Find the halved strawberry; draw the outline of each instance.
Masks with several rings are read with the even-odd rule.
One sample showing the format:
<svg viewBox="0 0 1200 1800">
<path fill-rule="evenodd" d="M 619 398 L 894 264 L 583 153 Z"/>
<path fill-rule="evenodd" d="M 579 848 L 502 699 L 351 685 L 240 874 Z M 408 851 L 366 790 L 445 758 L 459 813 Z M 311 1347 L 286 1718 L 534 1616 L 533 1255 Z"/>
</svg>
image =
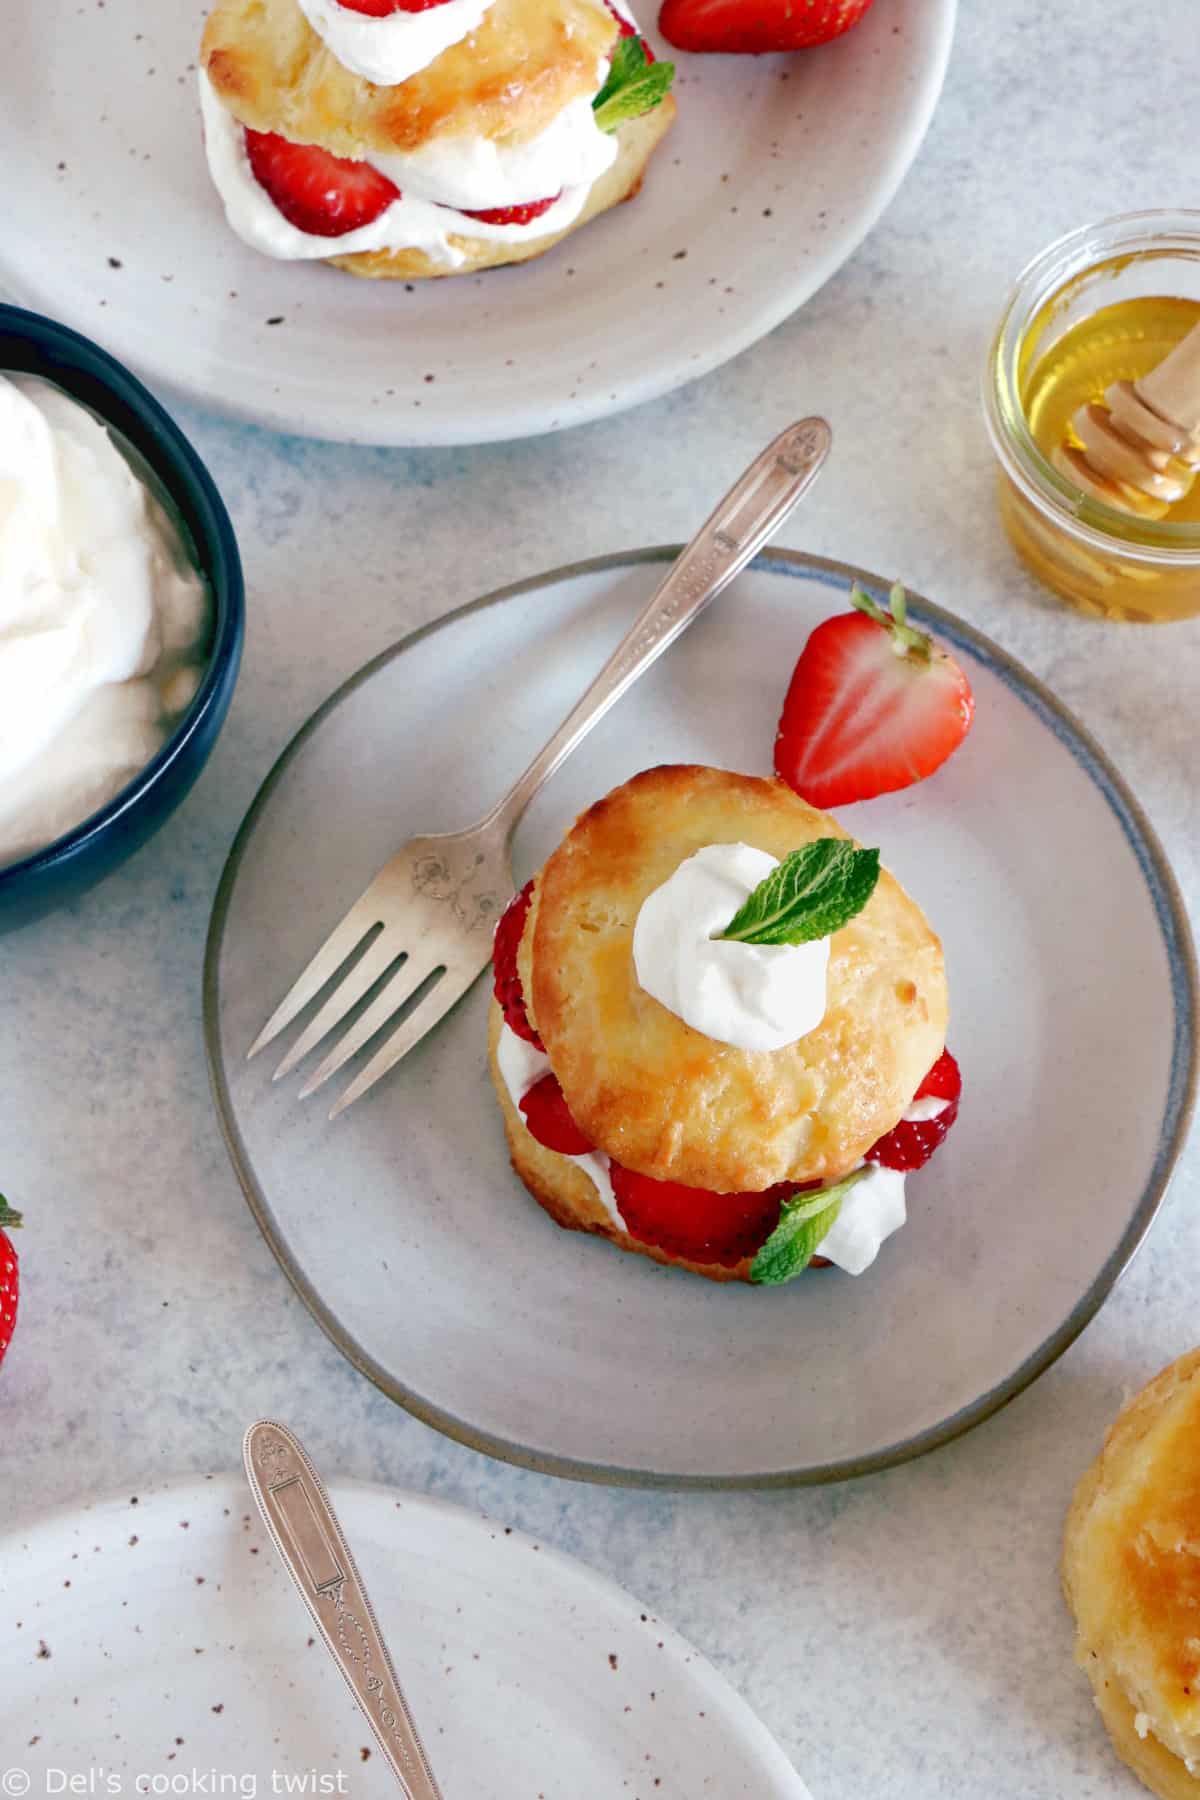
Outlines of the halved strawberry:
<svg viewBox="0 0 1200 1800">
<path fill-rule="evenodd" d="M 507 1024 L 518 1036 L 544 1052 L 544 1046 L 529 1021 L 517 966 L 517 956 L 531 899 L 533 884 L 532 880 L 510 900 L 496 927 L 493 948 L 494 992 Z"/>
<path fill-rule="evenodd" d="M 778 1224 L 782 1202 L 800 1190 L 801 1183 L 780 1183 L 762 1192 L 721 1194 L 676 1183 L 657 1181 L 624 1168 L 614 1161 L 609 1170 L 619 1210 L 630 1235 L 685 1260 L 731 1267 L 756 1253 Z"/>
<path fill-rule="evenodd" d="M 975 703 L 968 679 L 957 663 L 922 632 L 907 624 L 904 590 L 898 583 L 892 590 L 889 613 L 855 585 L 850 597 L 855 610 L 824 621 L 813 630 L 794 669 L 779 724 L 774 757 L 776 773 L 811 804 L 824 808 L 852 803 L 905 787 L 932 774 L 961 743 L 971 725 Z"/>
<path fill-rule="evenodd" d="M 940 1146 L 957 1117 L 962 1087 L 961 1074 L 956 1059 L 945 1049 L 916 1090 L 914 1102 L 931 1098 L 941 1099 L 948 1104 L 933 1118 L 913 1121 L 902 1120 L 866 1153 L 866 1159 L 893 1170 L 912 1171 L 923 1166 Z"/>
<path fill-rule="evenodd" d="M 253 174 L 283 216 L 298 229 L 311 235 L 333 238 L 343 236 L 375 221 L 400 194 L 398 187 L 369 163 L 337 157 L 318 147 L 295 143 L 275 133 L 264 133 L 245 128 L 246 151 Z"/>
<path fill-rule="evenodd" d="M 523 1097 L 519 1105 L 531 1135 L 545 1148 L 567 1155 L 584 1155 L 595 1147 L 579 1129 L 570 1115 L 558 1078 L 551 1072 L 542 1077 Z"/>
<path fill-rule="evenodd" d="M 561 197 L 562 190 L 546 199 L 506 207 L 480 210 L 462 209 L 467 217 L 495 225 L 523 225 L 547 212 Z"/>
<path fill-rule="evenodd" d="M 447 3 L 447 0 L 336 0 L 337 4 L 346 10 L 374 18 L 384 18 L 400 11 L 414 13 L 423 11 L 438 5 Z"/>
<path fill-rule="evenodd" d="M 666 0 L 659 15 L 659 30 L 677 48 L 697 52 L 730 52 L 753 53 L 796 50 L 822 44 L 850 29 L 866 12 L 873 0 L 806 0 L 802 6 L 795 0 Z"/>
</svg>

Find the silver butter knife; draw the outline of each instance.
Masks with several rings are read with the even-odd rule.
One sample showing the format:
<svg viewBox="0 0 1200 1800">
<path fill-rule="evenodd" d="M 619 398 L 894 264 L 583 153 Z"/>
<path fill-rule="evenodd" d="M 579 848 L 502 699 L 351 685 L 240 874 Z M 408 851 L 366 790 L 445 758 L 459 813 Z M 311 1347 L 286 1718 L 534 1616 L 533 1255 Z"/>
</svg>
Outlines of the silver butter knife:
<svg viewBox="0 0 1200 1800">
<path fill-rule="evenodd" d="M 442 1796 L 410 1712 L 349 1547 L 312 1462 L 294 1435 L 278 1422 L 262 1420 L 249 1427 L 242 1445 L 246 1474 L 264 1524 L 323 1639 L 369 1723 L 386 1760 L 408 1800 L 442 1800 Z"/>
</svg>

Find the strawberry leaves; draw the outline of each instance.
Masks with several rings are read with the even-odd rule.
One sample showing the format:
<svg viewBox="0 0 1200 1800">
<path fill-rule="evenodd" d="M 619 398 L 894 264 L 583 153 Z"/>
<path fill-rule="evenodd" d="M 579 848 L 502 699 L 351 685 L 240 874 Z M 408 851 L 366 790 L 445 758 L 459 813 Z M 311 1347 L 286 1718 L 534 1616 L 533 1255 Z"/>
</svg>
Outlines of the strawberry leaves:
<svg viewBox="0 0 1200 1800">
<path fill-rule="evenodd" d="M 756 887 L 720 935 L 721 939 L 759 945 L 798 945 L 832 935 L 864 908 L 874 891 L 879 875 L 879 850 L 860 849 L 844 839 L 821 838 L 792 852 Z"/>
<path fill-rule="evenodd" d="M 650 61 L 641 37 L 629 36 L 618 41 L 605 83 L 593 101 L 595 120 L 601 131 L 612 132 L 622 123 L 653 110 L 663 99 L 671 86 L 674 74 L 674 64 Z"/>
<path fill-rule="evenodd" d="M 0 1229 L 13 1229 L 21 1226 L 23 1222 L 22 1215 L 9 1206 L 3 1195 L 0 1195 Z"/>
<path fill-rule="evenodd" d="M 783 1202 L 778 1225 L 756 1254 L 750 1272 L 751 1282 L 761 1285 L 779 1285 L 790 1280 L 805 1269 L 838 1217 L 844 1197 L 869 1171 L 860 1168 L 833 1185 L 814 1191 L 800 1191 L 792 1200 Z"/>
</svg>

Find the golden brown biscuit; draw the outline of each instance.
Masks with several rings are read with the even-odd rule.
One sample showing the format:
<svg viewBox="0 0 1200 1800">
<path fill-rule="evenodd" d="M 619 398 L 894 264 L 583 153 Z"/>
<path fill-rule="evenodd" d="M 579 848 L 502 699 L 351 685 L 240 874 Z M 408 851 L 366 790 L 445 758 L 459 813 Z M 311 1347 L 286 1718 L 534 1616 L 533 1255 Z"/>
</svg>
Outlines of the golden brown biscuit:
<svg viewBox="0 0 1200 1800">
<path fill-rule="evenodd" d="M 411 153 L 440 134 L 466 134 L 518 144 L 540 135 L 571 100 L 593 95 L 601 84 L 600 70 L 617 40 L 618 24 L 601 0 L 495 0 L 477 29 L 402 84 L 378 87 L 347 70 L 327 49 L 294 0 L 217 0 L 204 31 L 200 58 L 217 93 L 228 110 L 244 125 L 320 146 L 340 156 L 368 160 L 372 153 Z"/>
<path fill-rule="evenodd" d="M 503 1022 L 501 1010 L 493 999 L 489 1015 L 489 1068 L 503 1118 L 513 1169 L 531 1195 L 559 1226 L 602 1236 L 620 1249 L 637 1253 L 664 1265 L 681 1268 L 718 1282 L 749 1281 L 752 1258 L 746 1257 L 732 1267 L 689 1261 L 636 1239 L 614 1225 L 590 1176 L 572 1160 L 539 1144 L 529 1131 L 523 1117 L 513 1103 L 497 1064 L 496 1051 Z"/>
<path fill-rule="evenodd" d="M 1062 1574 L 1065 1594 L 1077 1622 L 1076 1659 L 1089 1676 L 1098 1706 L 1116 1751 L 1152 1791 L 1167 1800 L 1193 1800 L 1200 1792 L 1200 1353 L 1197 1349 L 1168 1367 L 1123 1408 L 1107 1435 L 1101 1455 L 1079 1482 L 1067 1520 Z"/>
<path fill-rule="evenodd" d="M 809 806 L 779 781 L 696 766 L 667 766 L 643 772 L 582 814 L 537 878 L 520 964 L 525 996 L 573 1117 L 593 1143 L 636 1173 L 722 1192 L 761 1191 L 778 1182 L 826 1179 L 846 1173 L 897 1122 L 944 1046 L 948 1007 L 942 949 L 920 909 L 886 871 L 865 909 L 832 938 L 826 1014 L 819 1028 L 781 1051 L 748 1053 L 696 1032 L 641 988 L 634 968 L 631 937 L 641 903 L 692 853 L 710 843 L 743 841 L 780 858 L 818 836 L 848 836 L 830 817 Z"/>
<path fill-rule="evenodd" d="M 357 253 L 325 260 L 356 275 L 380 279 L 419 279 L 459 275 L 529 260 L 546 252 L 601 213 L 638 193 L 650 157 L 672 122 L 677 108 L 670 94 L 654 110 L 622 125 L 617 132 L 618 158 L 593 186 L 582 210 L 569 229 L 520 242 L 505 242 L 451 234 L 447 242 L 466 259 L 454 266 L 431 259 L 424 251 L 413 249 Z"/>
</svg>

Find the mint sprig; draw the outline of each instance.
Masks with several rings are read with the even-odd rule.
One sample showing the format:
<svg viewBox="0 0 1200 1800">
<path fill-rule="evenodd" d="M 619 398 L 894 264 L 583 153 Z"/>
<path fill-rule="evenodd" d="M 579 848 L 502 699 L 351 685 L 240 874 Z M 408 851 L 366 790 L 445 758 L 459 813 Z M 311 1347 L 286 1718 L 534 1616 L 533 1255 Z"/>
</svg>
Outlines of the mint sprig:
<svg viewBox="0 0 1200 1800">
<path fill-rule="evenodd" d="M 596 123 L 604 132 L 612 132 L 622 123 L 651 111 L 662 101 L 671 86 L 674 74 L 674 64 L 648 61 L 643 40 L 636 35 L 623 38 L 617 44 L 605 83 L 593 101 Z"/>
<path fill-rule="evenodd" d="M 783 1202 L 779 1223 L 757 1253 L 751 1266 L 750 1280 L 759 1285 L 781 1285 L 805 1270 L 838 1217 L 844 1197 L 869 1171 L 862 1167 L 831 1186 L 815 1191 L 800 1191 L 792 1201 Z"/>
<path fill-rule="evenodd" d="M 832 935 L 865 907 L 877 884 L 879 873 L 879 850 L 858 848 L 845 839 L 821 838 L 790 853 L 752 892 L 724 930 L 717 935 L 722 939 L 761 945 L 796 945 Z"/>
</svg>

